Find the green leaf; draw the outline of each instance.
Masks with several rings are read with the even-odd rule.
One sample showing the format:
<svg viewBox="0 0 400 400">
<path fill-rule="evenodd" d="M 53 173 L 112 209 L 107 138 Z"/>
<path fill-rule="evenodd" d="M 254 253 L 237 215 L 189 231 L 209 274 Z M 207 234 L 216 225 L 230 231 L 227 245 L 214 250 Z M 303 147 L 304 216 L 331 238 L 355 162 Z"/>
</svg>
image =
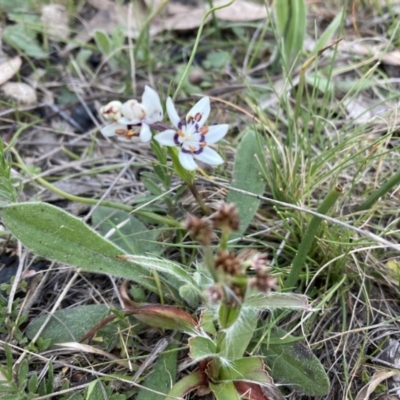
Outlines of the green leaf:
<svg viewBox="0 0 400 400">
<path fill-rule="evenodd" d="M 230 381 L 236 381 L 240 380 L 250 382 L 265 384 L 272 384 L 272 380 L 269 376 L 266 370 L 261 357 L 248 357 L 235 360 L 221 367 L 220 375 L 220 379 Z"/>
<path fill-rule="evenodd" d="M 27 382 L 27 376 L 29 371 L 29 367 L 28 362 L 25 358 L 21 363 L 18 368 L 18 381 L 20 386 L 23 387 Z"/>
<path fill-rule="evenodd" d="M 111 393 L 111 389 L 107 386 L 99 379 L 92 381 L 87 388 L 85 394 L 85 400 L 109 400 L 109 396 Z"/>
<path fill-rule="evenodd" d="M 209 386 L 211 390 L 215 396 L 216 400 L 240 400 L 239 394 L 238 394 L 234 385 L 233 382 L 227 382 L 225 383 L 219 383 L 217 384 L 209 383 Z"/>
<path fill-rule="evenodd" d="M 336 17 L 333 19 L 329 25 L 318 39 L 313 50 L 311 54 L 313 55 L 317 54 L 320 50 L 327 46 L 332 39 L 336 32 L 339 28 L 342 23 L 344 16 L 345 10 L 346 9 L 342 8 L 342 11 L 338 13 Z"/>
<path fill-rule="evenodd" d="M 98 305 L 86 305 L 68 309 L 57 310 L 52 317 L 42 332 L 40 336 L 45 339 L 51 340 L 51 346 L 54 347 L 54 344 L 75 341 L 79 342 L 89 330 L 93 328 L 109 314 L 109 308 L 105 305 L 100 304 Z M 33 338 L 49 316 L 45 314 L 34 320 L 29 324 L 26 330 L 26 335 L 29 339 Z M 111 325 L 105 329 L 113 330 L 117 329 Z"/>
<path fill-rule="evenodd" d="M 126 261 L 134 263 L 140 265 L 148 270 L 156 270 L 163 273 L 171 275 L 175 278 L 181 282 L 191 286 L 193 290 L 198 290 L 195 282 L 189 272 L 180 265 L 174 262 L 169 260 L 156 257 L 145 256 L 135 255 L 124 255 L 123 257 Z"/>
<path fill-rule="evenodd" d="M 247 308 L 242 306 L 239 317 L 236 320 L 229 328 L 224 330 L 224 335 L 221 341 L 218 345 L 220 349 L 220 356 L 229 360 L 234 360 L 242 358 L 252 338 L 256 328 L 258 312 L 257 310 Z"/>
<path fill-rule="evenodd" d="M 200 360 L 209 357 L 215 357 L 217 352 L 217 347 L 213 340 L 209 339 L 209 338 L 197 336 L 198 337 L 193 337 L 189 339 L 190 357 L 194 360 Z"/>
<path fill-rule="evenodd" d="M 264 142 L 262 138 L 253 131 L 248 131 L 243 138 L 237 149 L 233 171 L 233 181 L 231 186 L 261 196 L 264 192 L 266 183 L 261 176 L 259 162 L 257 159 L 262 160 L 264 156 L 262 147 Z M 231 190 L 228 194 L 227 199 L 227 203 L 234 203 L 238 210 L 241 223 L 239 231 L 232 235 L 233 237 L 242 235 L 252 220 L 258 209 L 260 201 L 258 198 Z"/>
<path fill-rule="evenodd" d="M 261 348 L 266 362 L 271 368 L 271 377 L 277 382 L 290 385 L 290 387 L 301 393 L 310 396 L 325 396 L 328 392 L 330 388 L 329 380 L 325 371 L 322 365 L 318 359 L 303 342 L 298 341 L 290 344 L 278 344 L 267 343 L 263 344 Z M 277 338 L 285 335 L 284 331 L 280 329 L 272 333 L 271 337 L 273 338 L 275 343 Z"/>
<path fill-rule="evenodd" d="M 201 327 L 205 332 L 210 334 L 215 336 L 217 332 L 214 323 L 214 318 L 213 313 L 211 309 L 205 309 L 203 310 L 202 310 L 199 322 Z"/>
<path fill-rule="evenodd" d="M 282 38 L 283 44 L 283 51 L 287 68 L 289 68 L 293 60 L 302 49 L 306 31 L 306 14 L 307 8 L 304 0 L 275 0 L 274 5 L 274 14 L 277 26 Z"/>
<path fill-rule="evenodd" d="M 33 373 L 33 374 L 29 380 L 28 385 L 28 389 L 29 393 L 35 394 L 38 384 L 38 378 L 36 373 Z"/>
<path fill-rule="evenodd" d="M 218 69 L 220 70 L 224 68 L 226 64 L 230 61 L 230 57 L 231 55 L 227 52 L 222 51 L 218 50 L 220 51 L 212 51 L 208 52 L 206 58 L 203 62 L 203 66 L 207 69 Z"/>
<path fill-rule="evenodd" d="M 99 235 L 79 219 L 56 207 L 45 203 L 25 203 L 13 204 L 4 208 L 1 213 L 3 222 L 11 233 L 35 254 L 53 260 L 78 267 L 91 272 L 106 273 L 132 280 L 157 293 L 157 286 L 148 278 L 149 272 L 142 267 L 116 258 L 124 251 Z"/>
<path fill-rule="evenodd" d="M 111 54 L 112 49 L 112 45 L 111 40 L 107 33 L 105 31 L 101 30 L 96 30 L 94 33 L 94 39 L 96 44 L 98 48 L 102 54 L 107 56 Z"/>
<path fill-rule="evenodd" d="M 179 290 L 179 294 L 182 299 L 184 299 L 185 303 L 189 305 L 191 308 L 195 309 L 199 306 L 200 296 L 198 291 L 193 290 L 193 286 L 191 285 L 183 284 L 185 285 L 180 285 Z"/>
<path fill-rule="evenodd" d="M 205 374 L 200 371 L 195 371 L 181 379 L 173 386 L 165 400 L 169 400 L 172 398 L 180 398 L 199 387 L 206 384 L 205 378 Z"/>
<path fill-rule="evenodd" d="M 175 381 L 177 373 L 177 351 L 171 351 L 177 348 L 177 344 L 171 344 L 165 349 L 170 351 L 162 353 L 159 358 L 152 371 L 147 377 L 142 385 L 146 388 L 167 394 L 171 389 L 171 384 L 173 385 Z M 137 394 L 136 400 L 151 400 L 162 399 L 165 397 L 143 389 Z M 180 338 L 174 338 L 178 340 Z"/>
<path fill-rule="evenodd" d="M 267 294 L 258 292 L 254 292 L 246 296 L 245 302 L 245 306 L 249 308 L 253 308 L 261 311 L 269 309 L 289 308 L 290 309 L 300 309 L 309 310 L 310 308 L 306 296 L 298 294 L 290 293 L 286 293 L 272 292 Z"/>
<path fill-rule="evenodd" d="M 0 9 L 1 9 L 8 13 L 25 12 L 32 12 L 33 7 L 32 0 L 0 0 Z"/>
<path fill-rule="evenodd" d="M 29 56 L 40 59 L 48 57 L 42 48 L 39 43 L 36 37 L 36 33 L 32 30 L 28 29 L 25 25 L 21 23 L 16 24 L 7 26 L 3 32 L 3 39 L 6 43 Z"/>
<path fill-rule="evenodd" d="M 146 226 L 135 217 L 125 211 L 113 210 L 107 207 L 100 206 L 96 208 L 92 216 L 93 225 L 98 232 L 103 236 L 109 233 L 111 229 L 116 232 L 107 238 L 112 242 L 130 254 L 150 254 L 155 255 L 160 253 L 162 249 L 160 244 L 156 241 L 158 234 L 158 230 L 148 230 Z"/>
</svg>

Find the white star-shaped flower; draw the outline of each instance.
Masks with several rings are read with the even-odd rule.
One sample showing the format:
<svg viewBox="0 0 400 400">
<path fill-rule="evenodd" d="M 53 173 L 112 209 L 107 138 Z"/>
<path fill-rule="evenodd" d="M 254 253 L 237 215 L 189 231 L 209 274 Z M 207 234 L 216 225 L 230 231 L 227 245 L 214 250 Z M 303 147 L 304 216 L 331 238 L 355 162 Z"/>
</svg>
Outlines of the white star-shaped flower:
<svg viewBox="0 0 400 400">
<path fill-rule="evenodd" d="M 183 123 L 179 117 L 171 98 L 167 98 L 166 108 L 170 120 L 176 129 L 169 129 L 155 135 L 155 139 L 161 144 L 167 146 L 175 146 L 180 148 L 179 155 L 179 160 L 183 167 L 188 170 L 194 170 L 198 168 L 195 159 L 208 164 L 215 166 L 222 164 L 224 159 L 214 150 L 208 146 L 217 142 L 225 136 L 229 127 L 227 124 L 223 124 L 211 126 L 205 126 L 204 124 L 210 113 L 210 101 L 208 97 L 204 97 L 194 105 L 187 115 Z"/>
</svg>

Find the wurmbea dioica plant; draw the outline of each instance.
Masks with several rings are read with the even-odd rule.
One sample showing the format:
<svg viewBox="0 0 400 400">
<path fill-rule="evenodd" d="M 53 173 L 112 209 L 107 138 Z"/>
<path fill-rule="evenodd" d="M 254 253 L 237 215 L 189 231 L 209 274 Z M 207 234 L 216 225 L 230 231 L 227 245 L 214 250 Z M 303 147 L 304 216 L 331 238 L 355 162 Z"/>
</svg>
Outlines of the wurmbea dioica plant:
<svg viewBox="0 0 400 400">
<path fill-rule="evenodd" d="M 306 297 L 302 295 L 273 292 L 276 287 L 276 280 L 270 273 L 267 256 L 255 250 L 247 250 L 238 254 L 228 249 L 228 240 L 231 233 L 238 230 L 240 225 L 237 211 L 233 205 L 222 204 L 211 216 L 200 218 L 193 216 L 188 217 L 184 226 L 195 241 L 200 244 L 203 256 L 193 271 L 184 269 L 177 265 L 168 269 L 163 269 L 163 273 L 173 275 L 183 283 L 179 291 L 182 297 L 195 308 L 200 307 L 195 317 L 180 308 L 171 305 L 149 304 L 140 305 L 124 298 L 127 309 L 120 312 L 124 315 L 133 315 L 138 319 L 153 326 L 182 331 L 189 336 L 190 357 L 197 368 L 174 385 L 169 393 L 170 397 L 181 398 L 193 390 L 197 390 L 199 394 L 214 393 L 216 399 L 236 399 L 243 398 L 254 400 L 284 399 L 270 377 L 261 355 L 246 356 L 250 347 L 252 355 L 256 353 L 256 349 L 263 343 L 262 333 L 265 322 L 259 319 L 260 312 L 276 308 L 309 309 Z M 136 264 L 150 258 L 132 255 L 123 255 L 117 257 Z M 113 314 L 88 333 L 84 339 L 90 338 L 105 324 L 116 318 Z M 162 269 L 162 260 L 158 259 L 158 267 Z"/>
</svg>

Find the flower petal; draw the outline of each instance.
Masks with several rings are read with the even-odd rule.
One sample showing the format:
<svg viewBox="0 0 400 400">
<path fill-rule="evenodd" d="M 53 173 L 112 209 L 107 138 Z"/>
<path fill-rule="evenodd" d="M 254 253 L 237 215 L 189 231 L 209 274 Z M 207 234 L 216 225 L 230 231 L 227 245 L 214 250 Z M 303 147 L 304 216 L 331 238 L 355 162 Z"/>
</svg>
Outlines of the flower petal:
<svg viewBox="0 0 400 400">
<path fill-rule="evenodd" d="M 131 124 L 136 124 L 140 123 L 143 118 L 145 118 L 146 114 L 146 110 L 144 106 L 136 100 L 132 99 L 133 100 L 129 100 L 122 105 L 121 110 L 122 117 L 124 117 L 129 120 Z"/>
<path fill-rule="evenodd" d="M 198 165 L 196 163 L 193 158 L 193 155 L 188 153 L 184 153 L 181 151 L 180 150 L 178 157 L 181 164 L 184 168 L 190 171 L 193 170 L 197 169 Z"/>
<path fill-rule="evenodd" d="M 199 127 L 203 126 L 208 117 L 210 113 L 210 100 L 208 97 L 204 97 L 196 103 L 189 112 L 186 117 L 186 121 L 188 125 L 194 123 L 198 124 Z"/>
<path fill-rule="evenodd" d="M 117 123 L 113 123 L 104 127 L 100 130 L 103 135 L 104 136 L 108 137 L 115 136 L 116 134 L 116 130 L 123 129 L 121 130 L 125 130 L 127 129 L 126 125 L 124 125 Z"/>
<path fill-rule="evenodd" d="M 230 125 L 224 124 L 222 124 L 218 125 L 208 126 L 208 131 L 205 135 L 205 139 L 207 144 L 212 144 L 217 142 L 223 138 L 226 134 L 228 132 L 229 126 Z"/>
<path fill-rule="evenodd" d="M 166 104 L 167 113 L 170 120 L 173 125 L 179 129 L 180 129 L 180 126 L 181 120 L 175 108 L 172 98 L 168 97 Z"/>
<path fill-rule="evenodd" d="M 132 121 L 132 120 L 125 117 L 122 117 L 118 119 L 118 123 L 124 125 L 125 127 L 125 128 L 129 125 L 136 125 L 140 122 L 136 121 Z"/>
<path fill-rule="evenodd" d="M 142 98 L 142 103 L 146 111 L 146 115 L 145 119 L 147 123 L 151 124 L 157 122 L 162 121 L 163 117 L 163 113 L 161 104 L 160 99 L 158 94 L 155 90 L 150 87 L 146 85 Z"/>
<path fill-rule="evenodd" d="M 151 140 L 152 136 L 150 128 L 146 123 L 142 123 L 141 130 L 140 128 L 140 133 L 139 137 L 142 142 L 148 142 Z"/>
<path fill-rule="evenodd" d="M 210 148 L 206 146 L 200 154 L 194 155 L 194 158 L 205 163 L 216 166 L 221 164 L 225 161 L 222 158 L 217 152 Z"/>
<path fill-rule="evenodd" d="M 155 135 L 154 138 L 156 140 L 161 144 L 167 146 L 176 146 L 176 144 L 174 138 L 177 132 L 176 131 L 172 129 L 168 129 Z"/>
</svg>

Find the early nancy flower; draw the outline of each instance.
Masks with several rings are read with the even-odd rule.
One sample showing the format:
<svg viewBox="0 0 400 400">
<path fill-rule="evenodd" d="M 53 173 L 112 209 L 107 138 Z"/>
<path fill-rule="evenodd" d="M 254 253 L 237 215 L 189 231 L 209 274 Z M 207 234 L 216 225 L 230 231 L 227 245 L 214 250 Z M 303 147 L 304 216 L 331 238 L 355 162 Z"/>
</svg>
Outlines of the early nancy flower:
<svg viewBox="0 0 400 400">
<path fill-rule="evenodd" d="M 101 107 L 100 112 L 105 119 L 112 120 L 113 123 L 101 129 L 101 133 L 105 136 L 112 136 L 117 135 L 123 138 L 128 139 L 139 136 L 141 142 L 147 142 L 151 140 L 151 131 L 149 125 L 161 121 L 163 117 L 163 114 L 160 99 L 156 91 L 146 85 L 142 98 L 142 104 L 135 100 L 129 100 L 123 104 L 118 101 L 112 101 L 105 106 Z"/>
<path fill-rule="evenodd" d="M 210 112 L 210 101 L 208 97 L 205 97 L 196 103 L 186 116 L 186 120 L 182 122 L 176 111 L 175 107 L 171 98 L 167 99 L 166 107 L 169 118 L 176 129 L 169 129 L 155 135 L 155 139 L 161 144 L 167 146 L 176 146 L 180 148 L 179 155 L 179 160 L 183 167 L 188 170 L 195 170 L 198 166 L 194 159 L 215 166 L 223 163 L 222 157 L 215 151 L 208 146 L 214 144 L 226 135 L 229 126 L 225 124 L 210 126 L 205 126 L 204 124 L 208 117 Z"/>
<path fill-rule="evenodd" d="M 121 117 L 122 117 L 121 112 L 122 103 L 119 101 L 112 101 L 106 105 L 101 107 L 99 111 L 103 116 L 106 120 L 110 120 L 114 122 L 118 121 Z"/>
</svg>

